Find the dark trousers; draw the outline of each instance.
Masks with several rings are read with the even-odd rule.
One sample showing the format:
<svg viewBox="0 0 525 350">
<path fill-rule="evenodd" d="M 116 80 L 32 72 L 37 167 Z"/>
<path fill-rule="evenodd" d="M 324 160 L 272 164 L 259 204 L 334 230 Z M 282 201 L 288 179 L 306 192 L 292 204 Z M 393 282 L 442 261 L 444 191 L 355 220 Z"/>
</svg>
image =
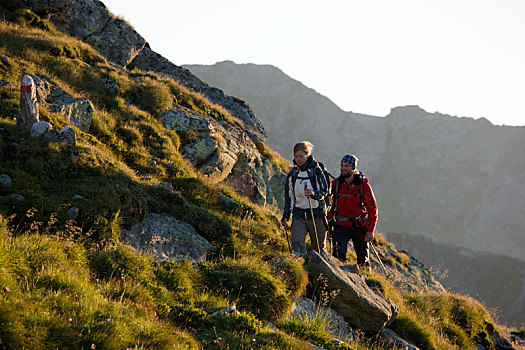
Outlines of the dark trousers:
<svg viewBox="0 0 525 350">
<path fill-rule="evenodd" d="M 346 262 L 347 247 L 351 238 L 357 257 L 357 262 L 359 265 L 364 264 L 369 262 L 368 246 L 368 242 L 365 242 L 364 238 L 366 233 L 364 228 L 360 226 L 352 226 L 351 228 L 340 225 L 335 225 L 332 239 L 334 247 L 333 255 L 341 261 Z"/>
</svg>

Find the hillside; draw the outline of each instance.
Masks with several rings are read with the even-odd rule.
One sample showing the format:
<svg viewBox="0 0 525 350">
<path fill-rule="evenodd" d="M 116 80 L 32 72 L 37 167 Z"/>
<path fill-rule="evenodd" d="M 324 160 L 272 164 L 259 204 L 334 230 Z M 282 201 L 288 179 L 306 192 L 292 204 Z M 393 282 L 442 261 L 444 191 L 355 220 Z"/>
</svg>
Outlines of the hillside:
<svg viewBox="0 0 525 350">
<path fill-rule="evenodd" d="M 295 141 L 306 139 L 314 143 L 316 157 L 336 173 L 342 154 L 353 153 L 359 157 L 361 169 L 371 178 L 381 211 L 379 229 L 385 232 L 427 233 L 441 241 L 478 250 L 507 255 L 520 259 L 525 258 L 525 218 L 521 213 L 525 195 L 525 162 L 522 156 L 525 150 L 525 127 L 494 126 L 484 119 L 459 118 L 438 113 L 428 113 L 416 106 L 394 107 L 390 114 L 383 118 L 342 111 L 327 98 L 291 78 L 275 67 L 250 64 L 236 64 L 226 61 L 209 66 L 199 65 L 185 65 L 195 74 L 205 81 L 247 101 L 253 108 L 266 126 L 269 144 L 286 157 L 290 157 L 290 151 Z M 498 239 L 494 240 L 495 231 Z"/>
<path fill-rule="evenodd" d="M 416 257 L 426 266 L 442 275 L 439 279 L 445 288 L 463 294 L 471 295 L 476 298 L 485 301 L 488 307 L 497 308 L 502 319 L 515 324 L 522 324 L 525 320 L 525 261 L 506 256 L 471 250 L 466 248 L 456 247 L 450 244 L 441 243 L 433 238 L 417 235 L 394 233 L 388 233 L 388 239 L 398 247 L 402 248 L 412 256 Z"/>
<path fill-rule="evenodd" d="M 288 164 L 264 143 L 265 129 L 246 103 L 204 83 L 152 51 L 128 23 L 111 15 L 100 1 L 86 0 L 66 3 L 58 2 L 10 1 L 0 4 L 0 223 L 0 348 L 11 349 L 83 348 L 132 349 L 310 349 L 316 346 L 328 349 L 390 349 L 400 343 L 424 349 L 453 349 L 510 347 L 508 329 L 500 325 L 481 303 L 469 297 L 446 292 L 422 263 L 399 251 L 378 232 L 375 243 L 390 277 L 385 276 L 376 260 L 371 271 L 359 273 L 347 271 L 317 254 L 301 260 L 291 257 L 275 209 L 282 194 L 283 176 Z M 360 321 L 361 315 L 341 315 L 337 305 L 350 303 L 326 276 L 315 275 L 320 265 L 330 267 L 346 281 L 344 293 L 354 293 L 353 284 L 374 303 L 358 301 L 359 306 L 386 305 L 373 327 Z M 27 116 L 20 112 L 29 98 L 39 121 L 26 126 Z M 313 311 L 298 312 L 313 303 Z M 29 79 L 32 85 L 20 85 Z"/>
</svg>

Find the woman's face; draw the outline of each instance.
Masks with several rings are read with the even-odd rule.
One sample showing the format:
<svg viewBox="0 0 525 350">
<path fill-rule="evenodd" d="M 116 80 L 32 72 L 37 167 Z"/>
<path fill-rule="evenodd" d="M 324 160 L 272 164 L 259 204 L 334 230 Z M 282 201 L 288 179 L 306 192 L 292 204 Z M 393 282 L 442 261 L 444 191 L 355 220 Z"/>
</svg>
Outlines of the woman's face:
<svg viewBox="0 0 525 350">
<path fill-rule="evenodd" d="M 300 150 L 294 153 L 294 159 L 295 161 L 298 166 L 302 166 L 306 161 L 309 155 L 309 154 L 304 152 Z"/>
</svg>

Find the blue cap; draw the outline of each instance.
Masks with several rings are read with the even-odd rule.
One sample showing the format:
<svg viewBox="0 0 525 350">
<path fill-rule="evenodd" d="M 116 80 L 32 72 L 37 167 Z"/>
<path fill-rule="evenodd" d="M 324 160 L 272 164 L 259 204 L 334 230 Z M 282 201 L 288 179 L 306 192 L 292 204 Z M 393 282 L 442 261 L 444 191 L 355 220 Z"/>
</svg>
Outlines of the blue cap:
<svg viewBox="0 0 525 350">
<path fill-rule="evenodd" d="M 345 163 L 350 165 L 353 168 L 351 169 L 355 169 L 357 164 L 357 160 L 355 156 L 351 155 L 344 155 L 341 161 L 341 163 Z"/>
</svg>

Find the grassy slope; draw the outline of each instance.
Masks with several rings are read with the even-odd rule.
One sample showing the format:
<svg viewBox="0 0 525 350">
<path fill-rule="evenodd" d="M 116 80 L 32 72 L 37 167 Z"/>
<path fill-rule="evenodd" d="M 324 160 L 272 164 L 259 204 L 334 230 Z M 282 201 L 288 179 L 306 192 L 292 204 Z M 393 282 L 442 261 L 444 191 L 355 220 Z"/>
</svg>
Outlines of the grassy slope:
<svg viewBox="0 0 525 350">
<path fill-rule="evenodd" d="M 286 258 L 275 268 L 261 262 L 285 254 L 286 246 L 272 213 L 239 197 L 228 188 L 212 186 L 198 176 L 177 150 L 188 136 L 165 129 L 152 115 L 171 106 L 171 95 L 177 96 L 177 103 L 224 120 L 229 120 L 228 113 L 171 80 L 137 71 L 130 75 L 112 67 L 99 54 L 83 43 L 61 34 L 33 15 L 3 8 L 23 26 L 0 23 L 0 56 L 8 56 L 12 69 L 0 64 L 0 78 L 11 82 L 15 86 L 0 88 L 0 146 L 1 150 L 0 173 L 7 173 L 14 181 L 13 187 L 0 189 L 0 194 L 20 193 L 26 200 L 16 203 L 0 197 L 0 348 L 91 347 L 92 343 L 98 348 L 251 348 L 304 348 L 299 337 L 331 349 L 330 337 L 323 328 L 317 329 L 311 322 L 290 324 L 278 319 L 288 312 L 292 297 L 305 293 L 305 269 L 295 261 Z M 70 94 L 89 98 L 96 108 L 90 135 L 77 130 L 78 142 L 74 148 L 58 142 L 44 143 L 19 134 L 15 128 L 19 94 L 17 86 L 23 69 L 32 74 L 44 74 Z M 374 273 L 370 278 L 401 306 L 400 318 L 393 328 L 425 348 L 464 348 L 490 318 L 479 304 L 461 297 L 449 295 L 423 296 L 402 295 Z M 195 226 L 198 232 L 219 248 L 217 254 L 197 270 L 189 264 L 156 263 L 118 243 L 118 232 L 141 221 L 147 212 L 167 212 Z M 242 311 L 242 315 L 211 318 L 210 314 L 218 308 L 233 303 Z M 62 117 L 41 108 L 41 120 L 50 121 L 57 130 L 67 123 Z M 111 77 L 120 87 L 116 94 L 106 93 L 101 81 L 103 77 Z M 81 208 L 81 215 L 76 223 L 67 222 L 65 211 L 73 205 Z M 222 207 L 219 193 L 226 193 L 241 204 L 234 209 Z M 272 331 L 264 325 L 265 320 L 276 322 L 286 331 Z M 172 192 L 153 184 L 162 181 L 170 182 L 176 191 Z M 423 311 L 434 308 L 442 322 Z M 71 200 L 75 193 L 87 198 L 89 202 Z M 383 346 L 366 342 L 358 348 Z M 467 315 L 457 320 L 459 308 Z M 151 159 L 157 160 L 157 167 L 150 166 Z"/>
</svg>

